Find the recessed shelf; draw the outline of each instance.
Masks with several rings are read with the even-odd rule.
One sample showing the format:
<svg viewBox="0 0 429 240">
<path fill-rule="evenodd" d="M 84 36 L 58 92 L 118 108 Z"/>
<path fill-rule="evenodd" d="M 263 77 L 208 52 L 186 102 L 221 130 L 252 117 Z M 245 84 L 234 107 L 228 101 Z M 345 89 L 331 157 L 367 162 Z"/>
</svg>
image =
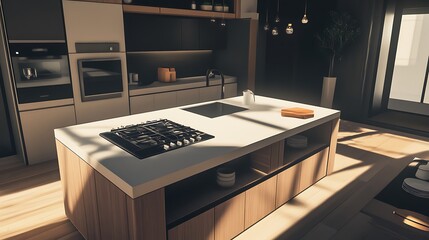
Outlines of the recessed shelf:
<svg viewBox="0 0 429 240">
<path fill-rule="evenodd" d="M 236 181 L 233 187 L 226 188 L 218 186 L 216 182 L 216 168 L 207 171 L 169 186 L 165 188 L 166 196 L 166 214 L 167 228 L 171 228 L 217 205 L 222 202 L 235 196 L 251 187 L 259 182 L 266 174 L 252 168 L 245 164 L 245 166 L 240 166 L 240 168 L 236 168 Z"/>
<path fill-rule="evenodd" d="M 283 165 L 293 165 L 300 161 L 301 160 L 306 158 L 319 151 L 324 148 L 328 147 L 329 145 L 328 143 L 316 142 L 312 142 L 310 139 L 306 148 L 295 148 L 285 145 L 283 163 Z"/>
<path fill-rule="evenodd" d="M 235 13 L 227 13 L 211 11 L 198 10 L 182 9 L 171 8 L 155 7 L 135 5 L 123 5 L 123 11 L 127 13 L 131 13 L 154 14 L 164 15 L 177 16 L 196 17 L 209 18 L 216 18 L 235 19 L 236 17 Z"/>
</svg>

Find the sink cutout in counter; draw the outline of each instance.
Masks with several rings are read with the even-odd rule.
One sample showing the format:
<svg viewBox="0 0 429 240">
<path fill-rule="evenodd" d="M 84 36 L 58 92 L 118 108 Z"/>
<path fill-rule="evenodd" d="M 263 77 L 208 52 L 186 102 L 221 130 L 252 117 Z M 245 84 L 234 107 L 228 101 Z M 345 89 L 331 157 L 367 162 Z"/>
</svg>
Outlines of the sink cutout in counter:
<svg viewBox="0 0 429 240">
<path fill-rule="evenodd" d="M 226 104 L 218 102 L 213 102 L 215 103 L 211 103 L 197 106 L 193 107 L 185 108 L 181 109 L 187 111 L 197 114 L 210 118 L 214 118 L 239 112 L 244 111 L 249 109 L 245 108 L 239 107 L 232 105 Z"/>
</svg>

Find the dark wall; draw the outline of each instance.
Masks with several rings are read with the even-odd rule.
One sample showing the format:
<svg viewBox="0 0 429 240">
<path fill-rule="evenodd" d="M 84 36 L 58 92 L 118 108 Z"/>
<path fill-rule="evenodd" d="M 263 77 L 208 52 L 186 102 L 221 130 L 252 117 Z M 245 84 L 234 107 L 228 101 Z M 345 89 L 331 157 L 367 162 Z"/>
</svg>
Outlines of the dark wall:
<svg viewBox="0 0 429 240">
<path fill-rule="evenodd" d="M 347 12 L 357 19 L 360 29 L 360 36 L 349 47 L 342 58 L 337 65 L 337 83 L 334 101 L 334 107 L 341 110 L 342 118 L 358 121 L 364 121 L 368 115 L 368 106 L 375 80 L 377 68 L 379 48 L 384 19 L 384 15 L 385 9 L 383 1 L 363 0 L 338 0 L 338 10 Z"/>
<path fill-rule="evenodd" d="M 309 22 L 306 26 L 301 23 L 304 7 L 302 2 L 288 3 L 280 2 L 280 35 L 276 37 L 272 36 L 270 31 L 261 36 L 266 43 L 265 74 L 257 79 L 256 88 L 257 93 L 284 99 L 317 105 L 320 104 L 323 77 L 327 75 L 329 63 L 328 58 L 318 46 L 315 36 L 323 27 L 329 16 L 329 11 L 336 10 L 348 12 L 357 20 L 361 30 L 360 36 L 346 50 L 341 58 L 336 64 L 337 83 L 333 107 L 340 110 L 343 119 L 362 121 L 368 116 L 368 108 L 374 86 L 377 67 L 379 49 L 384 18 L 385 6 L 384 0 L 377 1 L 369 0 L 338 0 L 322 1 L 308 0 L 308 14 Z M 260 25 L 264 25 L 265 17 L 266 1 L 259 1 L 258 8 L 260 15 Z M 271 1 L 269 19 L 271 28 L 276 9 L 276 1 Z M 294 23 L 294 35 L 287 35 L 283 32 L 288 22 Z"/>
<path fill-rule="evenodd" d="M 9 155 L 13 155 L 15 152 L 13 144 L 12 137 L 10 129 L 10 123 L 6 102 L 4 91 L 4 87 L 1 69 L 0 70 L 0 157 L 9 156 Z"/>
<path fill-rule="evenodd" d="M 320 1 L 312 0 L 308 0 L 308 6 L 307 15 L 309 19 L 309 23 L 304 25 L 301 21 L 304 11 L 304 1 L 300 1 L 288 2 L 280 1 L 280 8 L 279 15 L 281 22 L 277 26 L 280 33 L 278 36 L 271 36 L 271 30 L 276 12 L 277 5 L 277 1 L 264 1 L 260 0 L 258 3 L 258 11 L 260 14 L 260 31 L 263 31 L 262 27 L 265 21 L 267 3 L 268 3 L 269 15 L 270 31 L 259 33 L 259 37 L 258 42 L 265 42 L 265 66 L 259 59 L 262 54 L 258 53 L 258 77 L 256 81 L 256 93 L 283 99 L 318 105 L 320 102 L 321 91 L 323 78 L 327 73 L 329 64 L 328 59 L 319 48 L 315 38 L 316 33 L 319 32 L 325 22 L 329 11 L 336 8 L 336 0 L 330 0 Z M 294 28 L 294 33 L 291 35 L 286 35 L 285 30 L 287 23 L 292 23 Z M 261 74 L 259 69 L 265 69 L 265 74 Z M 261 47 L 259 43 L 257 47 Z"/>
<path fill-rule="evenodd" d="M 214 59 L 214 67 L 215 67 L 223 71 L 224 74 L 238 77 L 238 92 L 247 89 L 248 69 L 249 47 L 250 20 L 246 19 L 241 19 L 239 20 L 233 20 L 227 22 L 227 45 L 226 49 L 222 50 L 217 50 L 213 51 Z"/>
</svg>

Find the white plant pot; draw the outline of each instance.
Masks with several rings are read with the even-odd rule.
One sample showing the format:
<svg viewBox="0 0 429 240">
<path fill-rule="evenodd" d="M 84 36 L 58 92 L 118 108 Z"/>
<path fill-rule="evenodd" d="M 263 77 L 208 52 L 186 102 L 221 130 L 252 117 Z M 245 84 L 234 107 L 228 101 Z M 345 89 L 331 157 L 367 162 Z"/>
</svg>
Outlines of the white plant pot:
<svg viewBox="0 0 429 240">
<path fill-rule="evenodd" d="M 324 77 L 323 81 L 323 85 L 322 92 L 321 101 L 320 105 L 321 107 L 332 108 L 333 99 L 335 90 L 336 81 L 336 77 Z"/>
</svg>

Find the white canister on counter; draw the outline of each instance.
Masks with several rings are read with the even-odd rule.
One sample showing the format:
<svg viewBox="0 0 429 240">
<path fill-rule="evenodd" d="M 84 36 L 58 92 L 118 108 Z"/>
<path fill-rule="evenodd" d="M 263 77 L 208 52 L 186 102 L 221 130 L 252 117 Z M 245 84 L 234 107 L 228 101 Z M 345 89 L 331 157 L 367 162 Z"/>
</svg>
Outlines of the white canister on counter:
<svg viewBox="0 0 429 240">
<path fill-rule="evenodd" d="M 255 103 L 255 97 L 254 93 L 250 90 L 244 90 L 243 93 L 243 101 L 244 105 L 250 105 L 254 103 Z"/>
</svg>

